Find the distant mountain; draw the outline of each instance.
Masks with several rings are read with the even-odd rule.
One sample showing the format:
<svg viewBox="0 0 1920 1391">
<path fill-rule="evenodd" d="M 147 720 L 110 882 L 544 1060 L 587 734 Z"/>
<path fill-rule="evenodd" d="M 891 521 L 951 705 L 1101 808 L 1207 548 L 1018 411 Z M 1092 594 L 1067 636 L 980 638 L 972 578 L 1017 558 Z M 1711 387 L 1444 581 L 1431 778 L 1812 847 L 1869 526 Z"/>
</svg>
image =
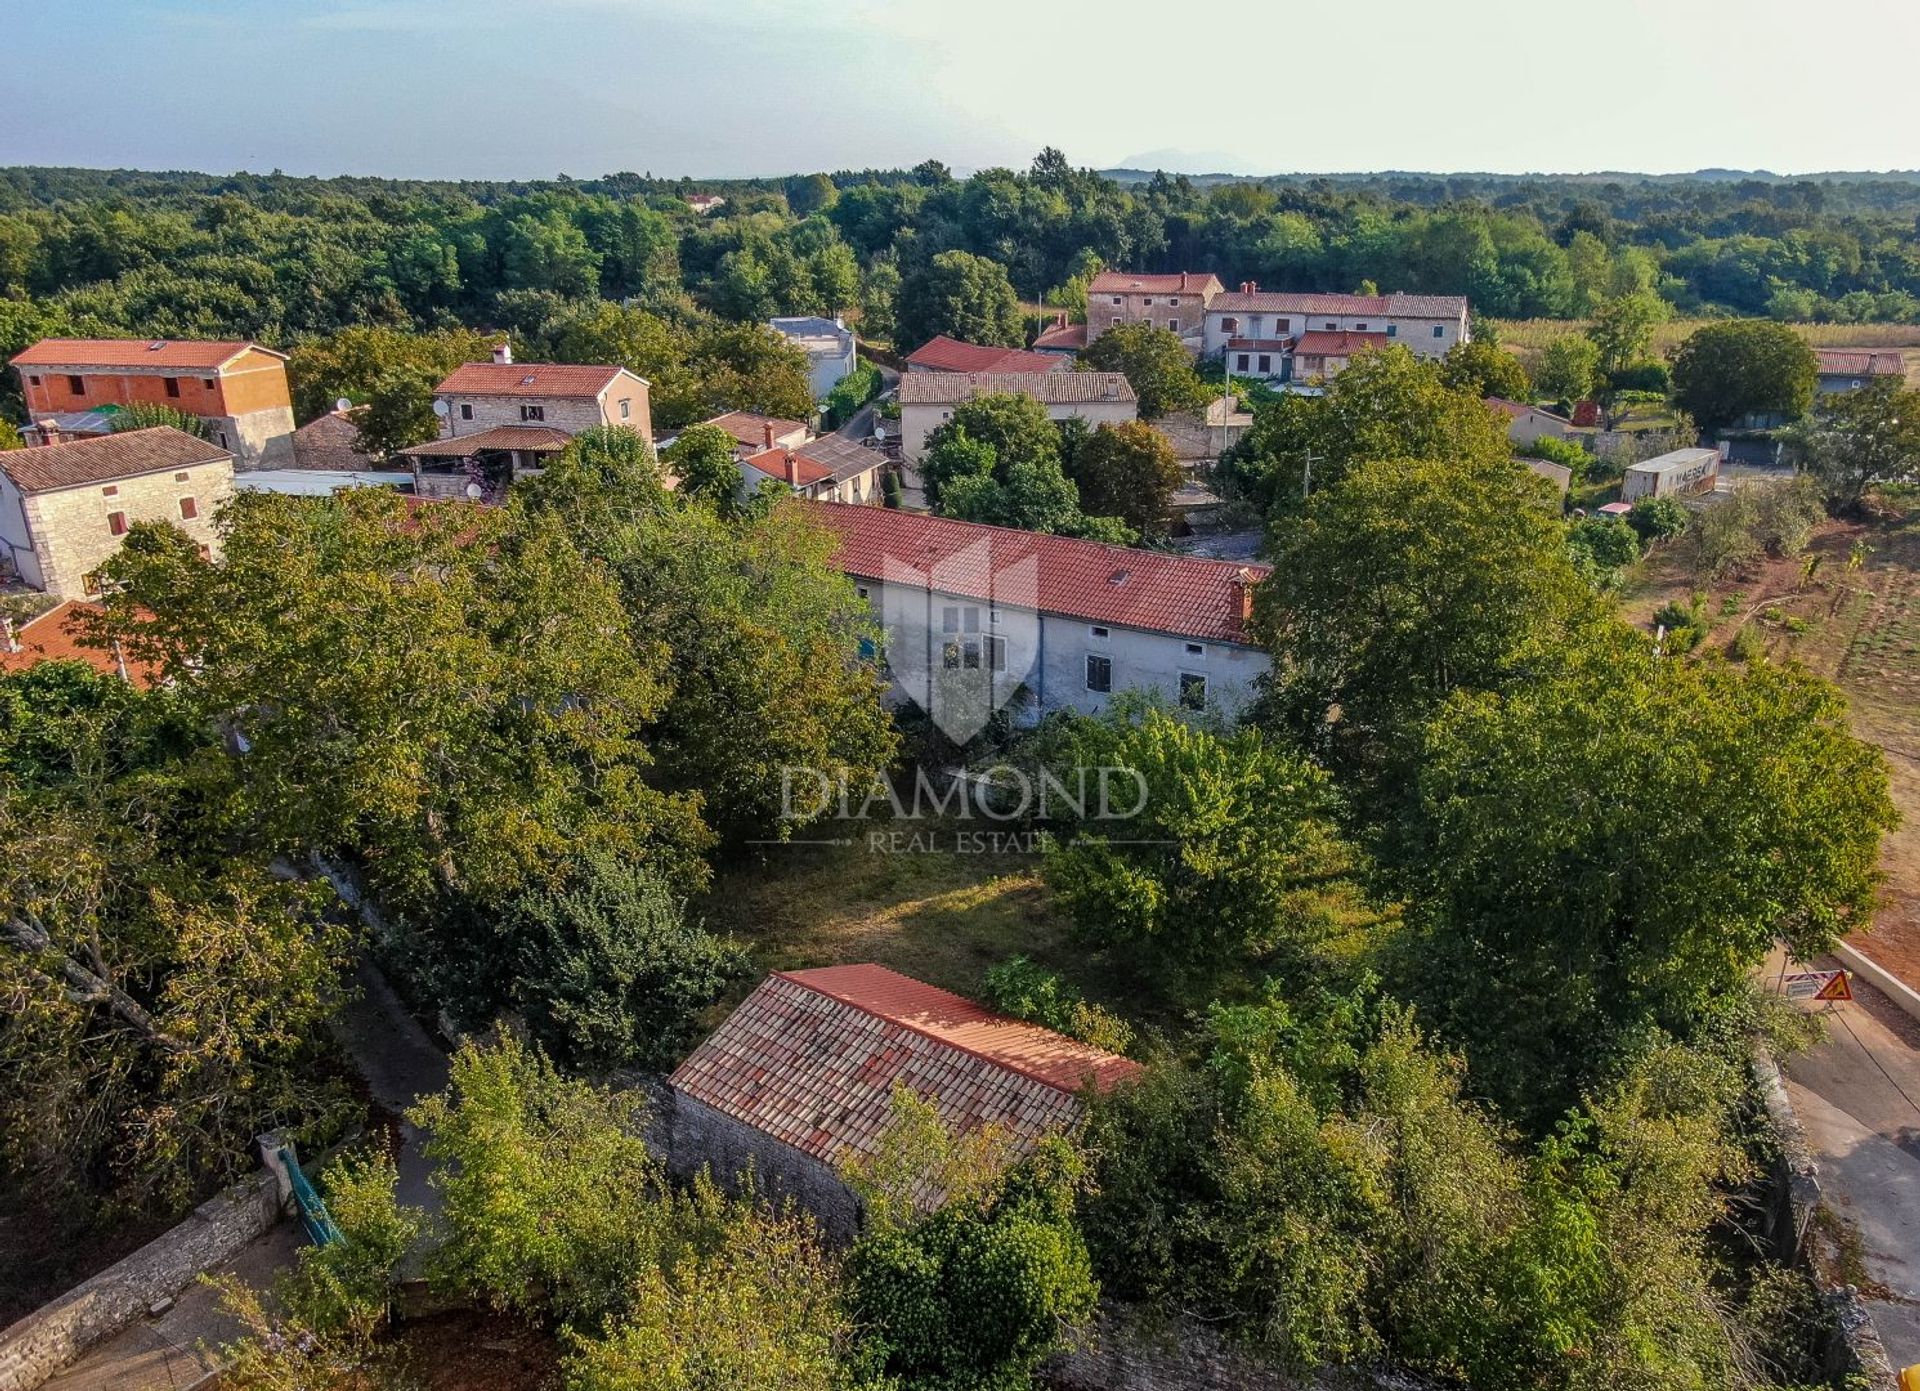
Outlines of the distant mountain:
<svg viewBox="0 0 1920 1391">
<path fill-rule="evenodd" d="M 1247 169 L 1250 163 L 1244 157 L 1216 150 L 1189 150 L 1166 148 L 1131 155 L 1120 162 L 1123 172 L 1142 175 L 1132 181 L 1143 181 L 1150 178 L 1154 170 L 1165 170 L 1171 172 L 1187 171 L 1190 178 L 1206 178 L 1210 180 L 1257 177 L 1249 174 L 1220 172 L 1198 175 L 1191 172 L 1197 170 L 1226 171 Z"/>
</svg>

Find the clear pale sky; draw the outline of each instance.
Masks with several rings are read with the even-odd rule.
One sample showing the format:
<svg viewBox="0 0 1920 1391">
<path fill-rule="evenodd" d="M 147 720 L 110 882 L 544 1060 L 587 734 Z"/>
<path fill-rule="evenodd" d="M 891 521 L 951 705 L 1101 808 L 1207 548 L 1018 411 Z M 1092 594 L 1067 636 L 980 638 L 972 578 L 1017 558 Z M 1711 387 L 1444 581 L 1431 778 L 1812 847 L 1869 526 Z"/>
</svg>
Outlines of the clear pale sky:
<svg viewBox="0 0 1920 1391">
<path fill-rule="evenodd" d="M 431 177 L 587 177 L 620 170 L 719 177 L 909 164 L 936 157 L 961 170 L 1027 162 L 1043 144 L 1060 146 L 1075 164 L 1103 167 L 1149 155 L 1148 165 L 1251 173 L 1374 169 L 1669 172 L 1712 166 L 1797 171 L 1920 167 L 1920 2 L 1905 0 L 1810 6 L 1801 0 L 1291 0 L 1188 4 L 1131 0 L 75 0 L 64 5 L 9 5 L 0 89 L 0 163 Z"/>
</svg>

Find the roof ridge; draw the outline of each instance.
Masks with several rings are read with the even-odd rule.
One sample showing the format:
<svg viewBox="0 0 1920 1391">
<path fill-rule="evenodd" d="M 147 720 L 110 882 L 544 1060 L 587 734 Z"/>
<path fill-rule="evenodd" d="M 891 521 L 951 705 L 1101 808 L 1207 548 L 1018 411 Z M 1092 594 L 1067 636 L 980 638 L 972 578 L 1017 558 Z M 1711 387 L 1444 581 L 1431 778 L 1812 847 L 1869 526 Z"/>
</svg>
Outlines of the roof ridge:
<svg viewBox="0 0 1920 1391">
<path fill-rule="evenodd" d="M 1115 553 L 1131 557 L 1150 557 L 1156 560 L 1221 566 L 1239 569 L 1251 564 L 1258 568 L 1271 568 L 1266 561 L 1232 561 L 1213 557 L 1149 550 L 1124 544 L 1036 531 L 1011 526 L 895 509 L 879 509 L 893 511 L 922 523 L 1005 533 L 1031 539 L 1037 538 L 1046 542 L 1093 548 L 1106 553 Z M 864 513 L 876 510 L 867 505 L 825 500 L 811 501 L 812 506 L 842 508 L 851 512 Z"/>
</svg>

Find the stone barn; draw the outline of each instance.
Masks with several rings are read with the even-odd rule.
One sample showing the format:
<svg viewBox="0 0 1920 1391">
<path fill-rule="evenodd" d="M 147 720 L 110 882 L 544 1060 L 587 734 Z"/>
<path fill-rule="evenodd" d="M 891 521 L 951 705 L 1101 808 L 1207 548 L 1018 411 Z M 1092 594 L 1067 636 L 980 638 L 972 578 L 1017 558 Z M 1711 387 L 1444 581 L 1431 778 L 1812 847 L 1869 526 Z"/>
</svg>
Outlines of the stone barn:
<svg viewBox="0 0 1920 1391">
<path fill-rule="evenodd" d="M 1006 1018 L 971 1001 L 873 963 L 776 973 L 768 977 L 672 1075 L 671 1168 L 685 1177 L 705 1166 L 725 1181 L 751 1166 L 764 1193 L 793 1199 L 815 1215 L 833 1241 L 851 1240 L 861 1221 L 859 1202 L 840 1177 L 841 1165 L 874 1151 L 891 1118 L 894 1087 L 904 1085 L 931 1103 L 956 1134 L 998 1125 L 1013 1137 L 1018 1152 L 1078 1122 L 1087 1086 L 1104 1091 L 1138 1074 L 1138 1064 L 1040 1027 Z"/>
</svg>

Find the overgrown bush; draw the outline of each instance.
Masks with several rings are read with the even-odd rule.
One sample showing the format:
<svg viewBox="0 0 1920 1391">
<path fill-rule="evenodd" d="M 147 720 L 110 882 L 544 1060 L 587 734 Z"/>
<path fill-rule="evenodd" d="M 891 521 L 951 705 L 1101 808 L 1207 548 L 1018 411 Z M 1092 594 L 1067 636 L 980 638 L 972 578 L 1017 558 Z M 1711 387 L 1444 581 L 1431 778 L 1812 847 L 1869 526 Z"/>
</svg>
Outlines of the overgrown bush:
<svg viewBox="0 0 1920 1391">
<path fill-rule="evenodd" d="M 848 375 L 835 385 L 822 403 L 825 428 L 830 431 L 838 429 L 849 421 L 883 389 L 884 379 L 878 367 L 861 357 Z"/>
<path fill-rule="evenodd" d="M 1633 504 L 1626 517 L 1627 524 L 1640 536 L 1644 548 L 1657 542 L 1684 533 L 1692 519 L 1684 505 L 1671 496 L 1642 497 Z"/>
<path fill-rule="evenodd" d="M 1109 1051 L 1124 1053 L 1132 1039 L 1132 1029 L 1123 1018 L 1085 1000 L 1071 983 L 1020 954 L 987 968 L 983 990 L 988 1003 L 1004 1013 L 1035 1023 Z"/>
<path fill-rule="evenodd" d="M 1595 462 L 1594 456 L 1578 443 L 1550 435 L 1541 435 L 1531 441 L 1516 445 L 1515 452 L 1519 457 L 1539 459 L 1562 465 L 1572 470 L 1575 480 L 1581 479 L 1589 466 Z"/>
</svg>

